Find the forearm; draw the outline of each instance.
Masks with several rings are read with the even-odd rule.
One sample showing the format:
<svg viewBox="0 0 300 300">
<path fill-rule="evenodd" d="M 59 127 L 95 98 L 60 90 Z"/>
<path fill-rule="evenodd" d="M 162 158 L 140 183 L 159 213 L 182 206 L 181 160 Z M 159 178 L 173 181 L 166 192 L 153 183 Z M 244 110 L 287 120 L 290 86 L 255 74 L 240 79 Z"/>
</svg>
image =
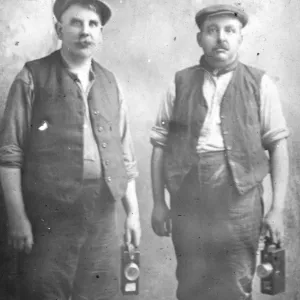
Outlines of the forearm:
<svg viewBox="0 0 300 300">
<path fill-rule="evenodd" d="M 286 139 L 282 139 L 272 145 L 269 151 L 270 155 L 271 165 L 271 177 L 273 193 L 271 208 L 271 210 L 276 210 L 281 211 L 284 209 L 284 205 L 287 187 L 288 183 L 289 165 L 289 160 L 288 156 L 287 143 Z"/>
<path fill-rule="evenodd" d="M 5 111 L 2 119 L 0 141 L 0 160 L 1 164 L 0 169 L 0 178 L 6 206 L 9 219 L 10 218 L 19 218 L 25 216 L 25 210 L 23 201 L 21 179 L 21 169 L 23 162 L 23 150 L 26 143 L 25 140 L 29 133 L 30 128 L 32 111 L 32 105 L 34 97 L 34 88 L 32 75 L 28 69 L 25 66 L 16 77 L 10 89 L 6 103 Z"/>
<path fill-rule="evenodd" d="M 0 166 L 0 178 L 4 196 L 7 212 L 9 219 L 14 219 L 23 218 L 26 214 L 23 200 L 21 182 L 21 170 L 18 168 L 9 168 Z"/>
<path fill-rule="evenodd" d="M 155 204 L 159 204 L 166 205 L 164 193 L 165 192 L 164 187 L 164 175 L 163 168 L 164 150 L 163 148 L 158 146 L 154 146 L 153 149 L 151 161 L 151 172 L 152 186 L 152 190 L 154 202 Z"/>
<path fill-rule="evenodd" d="M 128 184 L 125 196 L 122 200 L 123 204 L 125 210 L 127 215 L 134 215 L 138 217 L 139 217 L 139 212 L 138 201 L 136 191 L 136 184 L 134 179 L 128 182 Z"/>
</svg>

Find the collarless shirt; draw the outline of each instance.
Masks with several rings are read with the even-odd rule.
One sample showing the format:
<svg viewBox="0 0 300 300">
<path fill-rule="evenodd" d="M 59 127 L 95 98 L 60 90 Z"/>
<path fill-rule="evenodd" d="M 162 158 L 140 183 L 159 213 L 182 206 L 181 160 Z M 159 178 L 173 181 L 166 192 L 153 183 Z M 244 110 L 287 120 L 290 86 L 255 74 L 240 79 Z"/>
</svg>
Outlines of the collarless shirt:
<svg viewBox="0 0 300 300">
<path fill-rule="evenodd" d="M 80 89 L 82 98 L 84 102 L 85 112 L 83 128 L 83 147 L 84 171 L 83 177 L 86 179 L 97 179 L 101 177 L 101 161 L 98 146 L 95 139 L 91 123 L 89 108 L 88 100 L 88 96 L 94 82 L 95 77 L 90 65 L 89 69 L 84 68 L 75 70 L 76 72 L 69 67 L 69 72 L 76 77 L 76 83 Z"/>
<path fill-rule="evenodd" d="M 198 144 L 196 148 L 198 153 L 212 151 L 219 151 L 224 150 L 224 144 L 221 132 L 221 128 L 220 109 L 221 103 L 223 96 L 232 77 L 233 72 L 229 72 L 222 75 L 218 77 L 211 75 L 206 71 L 204 77 L 203 90 L 203 94 L 206 101 L 207 107 L 207 114 L 202 127 L 199 137 Z"/>
<path fill-rule="evenodd" d="M 22 168 L 24 153 L 23 151 L 26 137 L 30 131 L 31 116 L 32 112 L 32 107 L 35 95 L 34 90 L 34 83 L 32 75 L 28 68 L 24 67 L 17 75 L 10 88 L 1 124 L 0 147 L 0 166 L 16 168 Z M 84 178 L 99 178 L 101 175 L 101 159 L 98 150 L 98 146 L 95 140 L 89 115 L 89 110 L 87 96 L 95 80 L 95 76 L 91 67 L 89 71 L 89 80 L 82 85 L 82 80 L 78 77 L 83 77 L 72 73 L 68 70 L 69 74 L 80 87 L 86 110 L 84 128 Z M 129 180 L 135 179 L 138 175 L 137 165 L 133 145 L 131 133 L 129 126 L 127 107 L 123 93 L 117 80 L 117 86 L 119 95 L 120 109 L 120 135 L 123 153 L 123 159 Z"/>
<path fill-rule="evenodd" d="M 233 71 L 228 72 L 219 76 L 215 76 L 202 68 L 204 73 L 204 80 L 202 88 L 204 97 L 206 101 L 208 110 L 202 127 L 199 133 L 198 143 L 196 147 L 197 153 L 220 151 L 225 150 L 224 141 L 221 132 L 221 128 L 220 109 L 223 96 L 233 75 Z M 262 144 L 266 150 L 269 146 L 276 141 L 288 137 L 289 133 L 282 111 L 278 90 L 276 86 L 266 73 L 262 78 L 260 89 L 260 107 L 259 111 L 261 124 L 261 130 Z M 155 123 L 150 132 L 150 140 L 153 145 L 164 147 L 166 144 L 168 133 L 168 125 L 172 117 L 174 102 L 176 97 L 175 80 L 173 80 L 164 95 L 160 105 Z"/>
</svg>

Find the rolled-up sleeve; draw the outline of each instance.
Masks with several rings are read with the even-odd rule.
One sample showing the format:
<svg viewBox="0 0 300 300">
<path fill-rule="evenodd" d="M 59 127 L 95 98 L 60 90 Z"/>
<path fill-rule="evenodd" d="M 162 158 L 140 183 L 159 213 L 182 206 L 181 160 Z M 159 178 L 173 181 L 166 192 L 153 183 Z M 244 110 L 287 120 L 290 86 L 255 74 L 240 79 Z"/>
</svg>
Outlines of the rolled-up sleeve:
<svg viewBox="0 0 300 300">
<path fill-rule="evenodd" d="M 269 76 L 265 75 L 262 77 L 260 94 L 261 102 L 260 108 L 261 130 L 263 146 L 267 149 L 275 142 L 282 139 L 289 137 L 289 132 L 283 113 L 278 90 L 276 86 Z"/>
<path fill-rule="evenodd" d="M 121 88 L 119 83 L 117 81 L 119 95 L 120 107 L 120 133 L 123 153 L 123 157 L 126 170 L 129 181 L 134 179 L 139 176 L 137 165 L 133 144 L 128 115 L 128 110 L 124 95 Z"/>
<path fill-rule="evenodd" d="M 1 124 L 0 135 L 0 165 L 2 166 L 14 168 L 21 168 L 23 163 L 23 151 L 26 137 L 30 126 L 32 102 L 34 97 L 34 87 L 31 73 L 25 66 L 15 78 L 10 88 Z"/>
<path fill-rule="evenodd" d="M 153 146 L 157 146 L 164 147 L 166 144 L 167 139 L 169 130 L 169 123 L 172 117 L 174 103 L 175 97 L 175 81 L 173 80 L 164 94 L 158 110 L 158 112 L 154 126 L 151 128 L 150 135 L 150 141 Z"/>
</svg>

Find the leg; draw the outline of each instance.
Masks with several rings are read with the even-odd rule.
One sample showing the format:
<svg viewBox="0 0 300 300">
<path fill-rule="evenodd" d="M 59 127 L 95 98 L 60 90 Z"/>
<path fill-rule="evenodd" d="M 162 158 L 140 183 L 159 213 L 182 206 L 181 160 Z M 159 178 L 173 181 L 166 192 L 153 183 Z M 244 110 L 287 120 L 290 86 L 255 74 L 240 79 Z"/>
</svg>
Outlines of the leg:
<svg viewBox="0 0 300 300">
<path fill-rule="evenodd" d="M 116 216 L 115 203 L 112 199 L 107 189 L 102 190 L 100 196 L 95 193 L 99 188 L 98 184 L 95 188 L 91 187 L 85 194 L 89 199 L 94 200 L 93 210 L 88 221 L 88 237 L 81 250 L 76 277 L 74 282 L 72 300 L 113 300 L 119 289 L 118 281 L 120 256 L 119 245 L 116 230 Z"/>
<path fill-rule="evenodd" d="M 79 216 L 72 216 L 59 212 L 44 215 L 42 218 L 32 220 L 34 239 L 34 245 L 32 251 L 29 255 L 23 254 L 21 258 L 21 300 L 51 300 L 55 299 L 64 300 L 68 300 L 71 294 L 72 284 L 75 276 L 81 245 L 83 244 L 85 237 L 84 229 L 81 223 Z"/>
<path fill-rule="evenodd" d="M 186 178 L 178 196 L 171 199 L 172 233 L 172 239 L 177 260 L 176 277 L 178 282 L 177 293 L 177 298 L 180 300 L 195 300 L 201 299 L 198 294 L 205 289 L 207 275 L 209 268 L 207 264 L 205 255 L 202 230 L 205 220 L 199 216 L 199 208 L 203 209 L 202 200 L 199 196 L 198 189 L 194 189 L 198 186 L 197 174 L 197 170 L 193 170 Z"/>
<path fill-rule="evenodd" d="M 177 297 L 181 300 L 196 300 L 200 299 L 213 300 L 229 299 L 234 300 L 247 299 L 251 296 L 252 282 L 255 268 L 256 252 L 258 244 L 262 216 L 261 197 L 261 187 L 254 188 L 245 195 L 238 195 L 223 157 L 215 154 L 201 160 L 199 168 L 195 168 L 187 176 L 177 196 L 172 199 L 173 239 L 177 261 L 177 276 L 178 282 Z"/>
</svg>

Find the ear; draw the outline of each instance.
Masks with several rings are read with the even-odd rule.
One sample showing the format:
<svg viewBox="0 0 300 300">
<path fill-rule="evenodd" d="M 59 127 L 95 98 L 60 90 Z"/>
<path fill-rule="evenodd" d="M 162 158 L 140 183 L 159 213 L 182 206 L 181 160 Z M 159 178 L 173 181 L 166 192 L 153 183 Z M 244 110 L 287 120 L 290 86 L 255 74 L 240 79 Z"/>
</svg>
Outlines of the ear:
<svg viewBox="0 0 300 300">
<path fill-rule="evenodd" d="M 241 45 L 243 41 L 243 27 L 242 23 L 240 23 L 239 30 L 239 45 Z"/>
<path fill-rule="evenodd" d="M 243 41 L 243 37 L 242 33 L 240 33 L 238 42 L 239 48 L 241 46 Z"/>
<path fill-rule="evenodd" d="M 202 32 L 201 31 L 197 33 L 197 41 L 198 45 L 202 48 Z"/>
<path fill-rule="evenodd" d="M 55 30 L 59 39 L 61 40 L 62 38 L 62 25 L 59 21 L 57 22 L 56 22 L 55 26 Z"/>
<path fill-rule="evenodd" d="M 241 32 L 240 39 L 240 46 L 242 44 L 243 40 L 243 34 Z"/>
</svg>

